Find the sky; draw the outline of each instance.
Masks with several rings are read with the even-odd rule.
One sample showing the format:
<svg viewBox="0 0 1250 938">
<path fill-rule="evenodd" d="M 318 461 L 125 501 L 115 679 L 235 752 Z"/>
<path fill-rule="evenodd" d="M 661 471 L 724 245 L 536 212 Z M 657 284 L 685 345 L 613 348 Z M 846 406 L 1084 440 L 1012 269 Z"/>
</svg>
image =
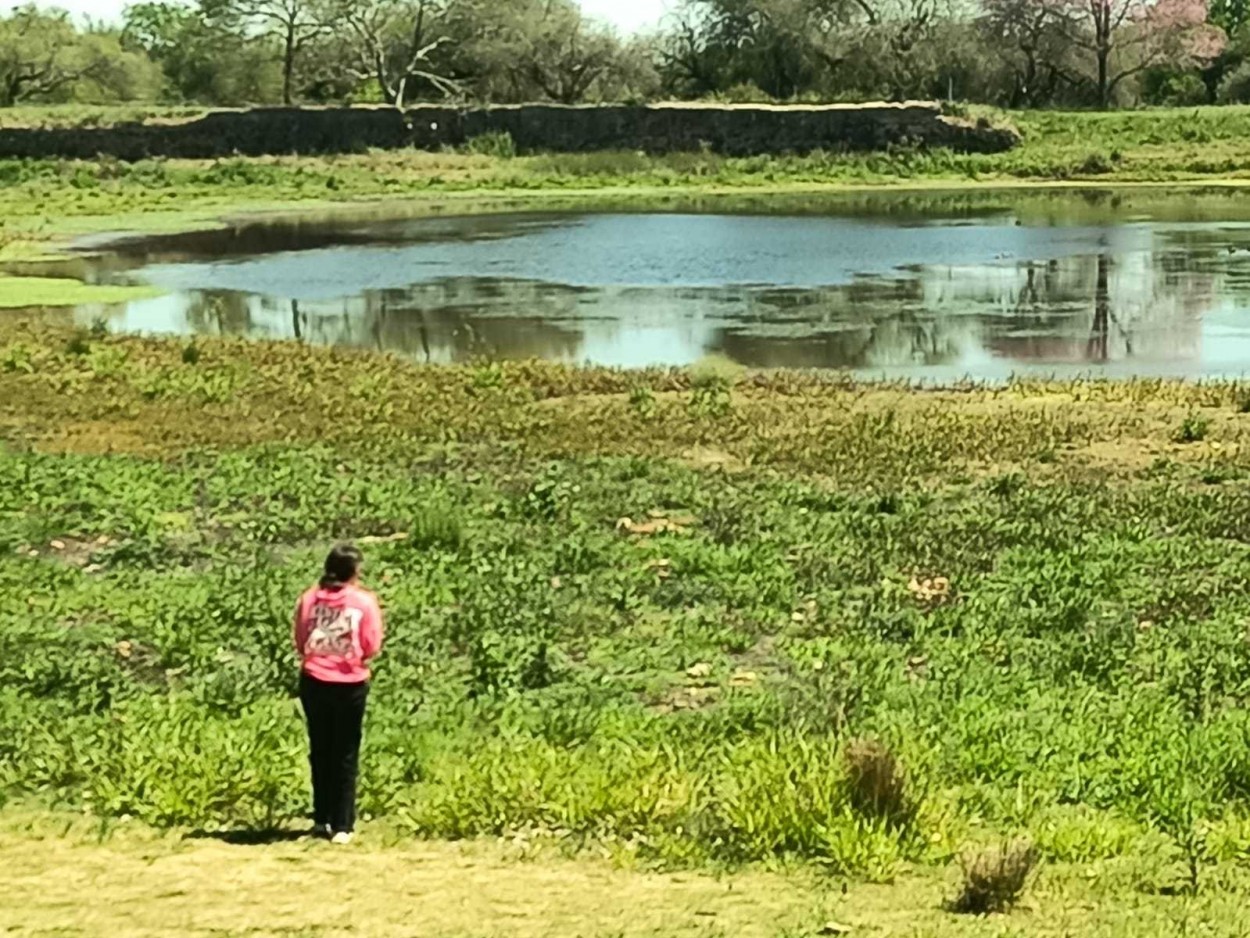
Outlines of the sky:
<svg viewBox="0 0 1250 938">
<path fill-rule="evenodd" d="M 614 24 L 623 34 L 654 26 L 671 6 L 674 0 L 580 0 L 586 12 Z M 42 6 L 54 6 L 69 10 L 74 14 L 85 15 L 102 20 L 117 20 L 128 0 L 36 0 Z M 9 0 L 0 6 L 17 6 L 13 0 Z"/>
<path fill-rule="evenodd" d="M 590 14 L 613 23 L 623 32 L 631 32 L 656 25 L 672 4 L 669 0 L 581 0 L 581 5 Z"/>
</svg>

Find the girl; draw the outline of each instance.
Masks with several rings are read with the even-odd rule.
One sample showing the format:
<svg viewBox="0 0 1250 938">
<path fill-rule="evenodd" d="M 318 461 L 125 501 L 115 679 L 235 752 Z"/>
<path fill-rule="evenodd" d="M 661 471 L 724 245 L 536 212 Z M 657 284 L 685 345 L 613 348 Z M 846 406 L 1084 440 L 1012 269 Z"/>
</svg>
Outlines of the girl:
<svg viewBox="0 0 1250 938">
<path fill-rule="evenodd" d="M 376 597 L 360 585 L 359 577 L 363 559 L 361 552 L 352 545 L 339 545 L 329 553 L 320 583 L 303 594 L 296 609 L 293 641 L 301 659 L 300 695 L 309 733 L 315 832 L 329 836 L 334 844 L 350 844 L 354 829 L 358 758 L 370 676 L 368 662 L 380 652 L 383 636 L 382 615 Z"/>
</svg>

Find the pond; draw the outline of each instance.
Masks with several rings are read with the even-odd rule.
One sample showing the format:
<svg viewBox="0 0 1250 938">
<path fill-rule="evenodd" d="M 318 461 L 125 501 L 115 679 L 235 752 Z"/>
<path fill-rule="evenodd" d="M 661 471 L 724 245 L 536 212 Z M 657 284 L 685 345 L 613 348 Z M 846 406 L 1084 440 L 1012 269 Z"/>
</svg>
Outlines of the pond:
<svg viewBox="0 0 1250 938">
<path fill-rule="evenodd" d="M 1250 193 L 1137 191 L 884 194 L 669 202 L 650 210 L 409 217 L 376 207 L 347 214 L 257 222 L 206 232 L 111 243 L 79 258 L 76 273 L 92 282 L 142 282 L 163 288 L 163 295 L 113 308 L 74 311 L 81 322 L 102 317 L 116 330 L 150 333 L 247 335 L 372 347 L 431 362 L 525 357 L 620 366 L 683 365 L 715 353 L 752 367 L 846 368 L 861 375 L 914 379 L 1002 378 L 1014 373 L 1201 376 L 1238 375 L 1250 370 Z"/>
</svg>

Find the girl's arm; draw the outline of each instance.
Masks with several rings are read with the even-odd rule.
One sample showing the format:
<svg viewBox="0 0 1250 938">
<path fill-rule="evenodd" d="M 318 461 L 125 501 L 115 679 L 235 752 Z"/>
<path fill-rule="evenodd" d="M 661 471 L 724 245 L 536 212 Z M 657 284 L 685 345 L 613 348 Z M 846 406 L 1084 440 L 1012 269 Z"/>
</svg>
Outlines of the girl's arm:
<svg viewBox="0 0 1250 938">
<path fill-rule="evenodd" d="M 362 656 L 366 661 L 373 658 L 380 652 L 384 637 L 384 628 L 383 617 L 380 607 L 375 598 L 371 597 L 365 608 L 361 626 L 360 637 Z"/>
<path fill-rule="evenodd" d="M 303 654 L 304 645 L 307 639 L 306 631 L 304 620 L 304 601 L 302 597 L 297 602 L 294 613 L 293 621 L 292 636 L 294 647 L 298 655 L 302 658 Z"/>
</svg>

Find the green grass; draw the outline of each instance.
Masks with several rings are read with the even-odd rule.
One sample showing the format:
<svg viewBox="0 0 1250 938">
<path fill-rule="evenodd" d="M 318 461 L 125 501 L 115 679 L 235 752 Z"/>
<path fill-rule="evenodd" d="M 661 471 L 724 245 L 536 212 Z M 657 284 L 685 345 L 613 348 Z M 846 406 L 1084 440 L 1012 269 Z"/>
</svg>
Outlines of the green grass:
<svg viewBox="0 0 1250 938">
<path fill-rule="evenodd" d="M 272 825 L 304 810 L 304 765 L 289 646 L 289 609 L 333 538 L 362 539 L 392 626 L 371 709 L 362 809 L 404 833 L 439 838 L 509 835 L 673 866 L 808 860 L 836 873 L 886 880 L 912 864 L 941 866 L 984 839 L 1028 834 L 1048 864 L 1151 859 L 1142 889 L 1218 890 L 1224 865 L 1250 849 L 1250 723 L 1246 720 L 1250 470 L 1244 384 L 1019 383 L 1003 388 L 915 391 L 809 375 L 606 371 L 533 364 L 428 369 L 360 353 L 243 342 L 116 339 L 7 320 L 0 327 L 0 424 L 6 444 L 0 474 L 0 783 L 5 791 L 161 825 Z"/>
<path fill-rule="evenodd" d="M 77 280 L 64 278 L 0 276 L 0 309 L 11 309 L 27 307 L 67 307 L 91 304 L 117 304 L 154 295 L 157 291 L 149 287 L 137 286 L 116 286 L 87 284 Z"/>
</svg>

